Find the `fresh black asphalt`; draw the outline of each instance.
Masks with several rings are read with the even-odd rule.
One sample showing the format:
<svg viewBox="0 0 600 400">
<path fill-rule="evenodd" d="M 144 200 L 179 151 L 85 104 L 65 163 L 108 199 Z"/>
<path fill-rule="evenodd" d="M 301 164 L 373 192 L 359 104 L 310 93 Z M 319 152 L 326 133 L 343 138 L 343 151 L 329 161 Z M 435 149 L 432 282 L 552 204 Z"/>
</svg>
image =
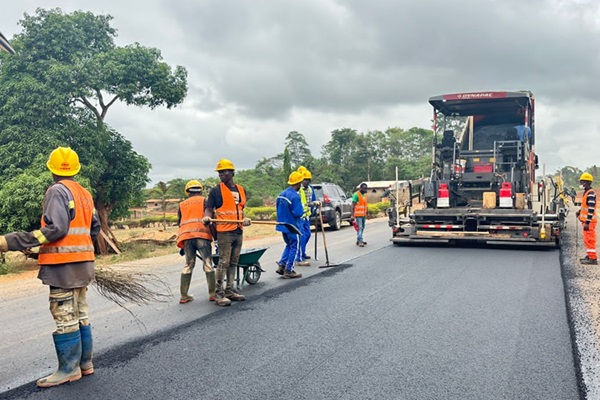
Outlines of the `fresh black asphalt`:
<svg viewBox="0 0 600 400">
<path fill-rule="evenodd" d="M 40 391 L 31 383 L 4 393 L 0 397 L 26 399 L 86 398 L 93 399 L 484 399 L 578 399 L 579 395 L 566 311 L 558 250 L 541 251 L 445 247 L 389 247 L 350 261 L 351 266 L 331 269 L 307 279 L 301 279 L 196 320 L 191 310 L 189 323 L 97 355 L 95 374 L 77 382 Z"/>
</svg>

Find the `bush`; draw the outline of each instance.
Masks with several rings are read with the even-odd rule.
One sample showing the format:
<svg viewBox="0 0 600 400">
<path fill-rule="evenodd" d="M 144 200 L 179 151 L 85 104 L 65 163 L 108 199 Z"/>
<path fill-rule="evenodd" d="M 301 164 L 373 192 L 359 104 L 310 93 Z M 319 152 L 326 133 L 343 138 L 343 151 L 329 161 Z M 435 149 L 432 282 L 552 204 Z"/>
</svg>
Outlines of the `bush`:
<svg viewBox="0 0 600 400">
<path fill-rule="evenodd" d="M 246 207 L 251 208 L 264 206 L 264 203 L 262 199 L 258 197 L 251 197 L 246 203 Z"/>
<path fill-rule="evenodd" d="M 268 207 L 264 206 L 262 207 L 245 207 L 244 212 L 245 216 L 251 219 L 258 220 L 271 220 L 275 219 L 276 211 L 275 207 Z"/>
<path fill-rule="evenodd" d="M 387 209 L 391 206 L 389 202 L 378 202 L 380 203 L 368 204 L 368 212 L 371 217 L 375 217 L 380 215 L 381 213 L 385 214 Z"/>
</svg>

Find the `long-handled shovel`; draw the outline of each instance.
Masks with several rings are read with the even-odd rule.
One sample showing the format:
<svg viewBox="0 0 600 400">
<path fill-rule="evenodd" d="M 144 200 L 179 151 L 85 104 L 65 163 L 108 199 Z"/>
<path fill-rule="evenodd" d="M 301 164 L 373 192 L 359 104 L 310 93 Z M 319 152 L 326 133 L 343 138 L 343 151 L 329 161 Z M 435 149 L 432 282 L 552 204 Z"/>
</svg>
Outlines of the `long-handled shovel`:
<svg viewBox="0 0 600 400">
<path fill-rule="evenodd" d="M 336 267 L 340 265 L 338 264 L 330 263 L 328 255 L 328 251 L 327 247 L 326 238 L 324 230 L 324 223 L 323 225 L 322 220 L 323 222 L 321 209 L 320 205 L 318 209 L 319 213 L 319 218 L 321 222 L 321 231 L 323 239 L 324 250 L 325 250 L 326 261 L 325 265 L 319 266 L 319 268 L 323 268 Z"/>
<path fill-rule="evenodd" d="M 317 254 L 317 248 L 318 234 L 317 223 L 315 220 L 315 227 L 314 244 L 314 258 L 317 262 L 318 261 Z M 322 221 L 321 222 L 322 224 Z"/>
<path fill-rule="evenodd" d="M 292 232 L 296 234 L 301 235 L 301 231 L 294 225 L 290 223 L 271 221 L 258 221 L 252 220 L 252 224 L 275 225 L 281 225 L 285 226 Z M 235 220 L 215 219 L 209 220 L 214 223 L 237 223 L 241 224 L 245 221 L 241 220 Z"/>
</svg>

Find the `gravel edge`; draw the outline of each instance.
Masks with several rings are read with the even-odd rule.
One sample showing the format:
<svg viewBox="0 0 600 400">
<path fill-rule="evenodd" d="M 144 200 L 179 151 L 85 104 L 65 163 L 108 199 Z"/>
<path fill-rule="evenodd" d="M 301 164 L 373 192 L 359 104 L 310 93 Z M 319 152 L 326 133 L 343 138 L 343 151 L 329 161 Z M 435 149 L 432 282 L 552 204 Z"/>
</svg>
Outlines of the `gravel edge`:
<svg viewBox="0 0 600 400">
<path fill-rule="evenodd" d="M 598 300 L 589 296 L 589 292 L 582 285 L 587 280 L 596 279 L 596 274 L 586 270 L 579 264 L 577 250 L 583 255 L 583 245 L 581 235 L 576 229 L 580 229 L 579 225 L 574 218 L 569 218 L 568 227 L 562 234 L 560 254 L 561 266 L 568 320 L 570 328 L 578 384 L 580 391 L 580 398 L 589 400 L 600 399 L 600 348 L 594 324 L 594 319 L 590 307 L 591 302 Z"/>
</svg>

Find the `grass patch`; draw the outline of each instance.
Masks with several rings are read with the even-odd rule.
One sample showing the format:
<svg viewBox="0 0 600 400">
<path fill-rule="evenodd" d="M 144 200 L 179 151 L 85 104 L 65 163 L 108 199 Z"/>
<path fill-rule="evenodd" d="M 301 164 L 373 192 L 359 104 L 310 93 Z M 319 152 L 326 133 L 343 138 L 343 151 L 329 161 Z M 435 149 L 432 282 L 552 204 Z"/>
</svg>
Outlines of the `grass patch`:
<svg viewBox="0 0 600 400">
<path fill-rule="evenodd" d="M 148 258 L 172 254 L 176 253 L 178 250 L 175 245 L 167 245 L 163 246 L 154 244 L 144 243 L 121 243 L 121 254 L 118 255 L 114 254 L 103 256 L 96 256 L 96 261 L 97 265 L 103 266 Z"/>
<path fill-rule="evenodd" d="M 17 274 L 21 273 L 27 270 L 37 269 L 37 262 L 34 260 L 25 258 L 21 253 L 9 252 L 11 253 L 5 253 L 5 263 L 0 263 L 0 275 L 4 275 Z"/>
</svg>

